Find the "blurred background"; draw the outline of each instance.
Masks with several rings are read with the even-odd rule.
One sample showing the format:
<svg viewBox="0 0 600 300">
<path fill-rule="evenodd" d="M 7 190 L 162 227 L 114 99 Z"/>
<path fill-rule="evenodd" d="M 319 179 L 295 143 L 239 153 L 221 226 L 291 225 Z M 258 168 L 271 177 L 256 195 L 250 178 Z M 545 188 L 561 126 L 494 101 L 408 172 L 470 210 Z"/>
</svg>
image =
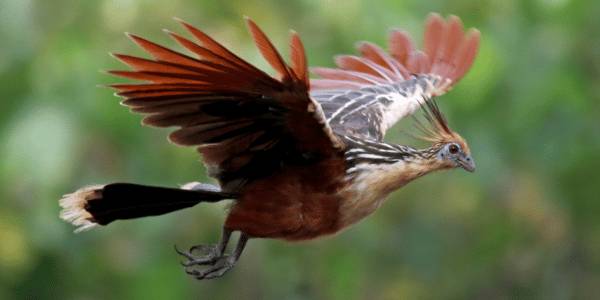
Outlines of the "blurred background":
<svg viewBox="0 0 600 300">
<path fill-rule="evenodd" d="M 152 0 L 145 1 L 3 0 L 0 9 L 0 299 L 506 299 L 591 299 L 600 296 L 600 17 L 600 1 L 568 0 L 441 1 L 433 0 L 246 1 Z M 166 142 L 167 130 L 142 128 L 139 116 L 130 114 L 109 91 L 96 85 L 119 81 L 98 71 L 123 67 L 108 55 L 108 51 L 144 55 L 122 34 L 127 30 L 178 49 L 160 29 L 183 31 L 170 17 L 178 16 L 206 31 L 250 61 L 266 69 L 243 24 L 243 14 L 255 19 L 287 57 L 287 29 L 294 28 L 302 36 L 311 65 L 332 66 L 332 55 L 353 52 L 356 41 L 369 40 L 384 46 L 389 28 L 404 27 L 420 41 L 424 19 L 430 11 L 461 16 L 467 27 L 478 27 L 483 37 L 480 53 L 472 69 L 458 86 L 439 102 L 454 129 L 468 139 L 479 169 L 474 174 L 458 170 L 429 175 L 394 193 L 376 214 L 341 234 L 322 240 L 297 244 L 266 240 L 252 240 L 237 267 L 220 280 L 197 282 L 183 273 L 173 247 L 217 242 L 226 206 L 201 205 L 189 210 L 155 218 L 117 222 L 99 230 L 73 235 L 71 226 L 58 219 L 58 198 L 87 184 L 123 181 L 170 186 L 208 179 L 195 149 L 177 147 Z M 401 131 L 411 124 L 405 123 L 390 133 L 389 142 L 415 143 Z"/>
</svg>

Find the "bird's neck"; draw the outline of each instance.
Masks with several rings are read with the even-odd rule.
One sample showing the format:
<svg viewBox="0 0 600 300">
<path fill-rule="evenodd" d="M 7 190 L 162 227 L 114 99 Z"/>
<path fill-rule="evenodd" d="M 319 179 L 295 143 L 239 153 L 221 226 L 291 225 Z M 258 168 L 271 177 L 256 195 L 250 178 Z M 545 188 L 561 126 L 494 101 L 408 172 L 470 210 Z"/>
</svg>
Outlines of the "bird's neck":
<svg viewBox="0 0 600 300">
<path fill-rule="evenodd" d="M 386 178 L 382 187 L 383 192 L 388 193 L 400 188 L 410 182 L 420 177 L 435 171 L 446 168 L 444 163 L 438 159 L 437 154 L 438 149 L 434 147 L 430 147 L 422 149 L 416 149 L 408 147 L 414 154 L 399 161 L 391 164 L 380 174 L 381 178 Z"/>
<path fill-rule="evenodd" d="M 362 141 L 362 144 L 350 149 L 346 152 L 346 160 L 349 165 L 347 172 L 350 182 L 342 192 L 345 200 L 340 209 L 340 221 L 343 226 L 347 226 L 367 216 L 377 209 L 391 192 L 400 188 L 415 179 L 436 170 L 444 168 L 437 158 L 437 151 L 434 147 L 422 149 L 415 149 L 411 147 L 378 143 L 368 144 Z"/>
<path fill-rule="evenodd" d="M 348 152 L 346 156 L 348 161 L 353 164 L 348 170 L 348 175 L 354 179 L 354 183 L 363 186 L 368 187 L 369 190 L 386 195 L 395 190 L 400 188 L 415 179 L 434 171 L 447 168 L 447 165 L 437 157 L 438 147 L 434 146 L 422 149 L 417 149 L 407 146 L 393 145 L 380 143 L 378 149 L 353 150 Z"/>
<path fill-rule="evenodd" d="M 412 167 L 421 171 L 420 175 L 414 178 L 415 179 L 421 176 L 429 173 L 435 171 L 448 168 L 447 163 L 439 158 L 438 154 L 440 149 L 438 145 L 416 150 L 415 151 L 419 154 L 407 163 L 412 165 Z"/>
</svg>

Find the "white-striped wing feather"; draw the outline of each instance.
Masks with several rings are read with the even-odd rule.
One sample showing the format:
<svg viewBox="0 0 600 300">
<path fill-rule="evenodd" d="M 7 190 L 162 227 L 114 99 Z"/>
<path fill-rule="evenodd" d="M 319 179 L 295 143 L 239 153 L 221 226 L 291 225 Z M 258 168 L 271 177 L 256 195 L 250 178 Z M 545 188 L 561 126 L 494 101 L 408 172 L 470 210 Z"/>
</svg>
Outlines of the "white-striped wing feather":
<svg viewBox="0 0 600 300">
<path fill-rule="evenodd" d="M 320 103 L 330 127 L 335 131 L 341 134 L 348 134 L 382 141 L 386 131 L 401 119 L 413 113 L 420 108 L 421 104 L 435 94 L 440 78 L 432 75 L 416 75 L 409 79 L 395 83 L 366 86 L 356 90 L 333 90 L 313 91 L 311 95 L 313 99 Z"/>
</svg>

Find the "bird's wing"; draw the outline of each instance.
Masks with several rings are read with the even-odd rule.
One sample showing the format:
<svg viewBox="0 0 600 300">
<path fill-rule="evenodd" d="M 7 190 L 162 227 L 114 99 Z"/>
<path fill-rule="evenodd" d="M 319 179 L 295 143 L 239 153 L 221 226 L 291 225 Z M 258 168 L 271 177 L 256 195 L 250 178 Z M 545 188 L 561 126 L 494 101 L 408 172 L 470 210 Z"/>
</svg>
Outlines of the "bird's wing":
<svg viewBox="0 0 600 300">
<path fill-rule="evenodd" d="M 414 43 L 406 32 L 399 30 L 392 31 L 389 38 L 389 54 L 373 43 L 363 42 L 358 45 L 361 56 L 344 55 L 336 57 L 337 68 L 311 68 L 312 72 L 321 78 L 311 80 L 311 96 L 320 103 L 331 127 L 337 132 L 356 135 L 371 139 L 382 140 L 386 131 L 402 118 L 415 112 L 423 102 L 434 96 L 442 95 L 461 79 L 470 68 L 478 51 L 480 34 L 475 28 L 465 32 L 461 20 L 455 16 L 451 16 L 446 20 L 437 14 L 431 14 L 426 21 L 423 50 L 416 49 Z"/>
<path fill-rule="evenodd" d="M 308 96 L 309 84 L 306 60 L 302 44 L 296 33 L 292 32 L 290 42 L 291 64 L 287 65 L 269 40 L 253 21 L 247 19 L 247 25 L 261 54 L 276 71 L 279 78 L 274 78 L 246 62 L 201 31 L 182 21 L 182 25 L 195 37 L 195 42 L 171 32 L 166 32 L 186 49 L 193 53 L 194 57 L 171 50 L 134 35 L 130 38 L 153 57 L 148 59 L 118 54 L 113 55 L 134 70 L 128 71 L 108 71 L 113 75 L 143 81 L 145 83 L 111 85 L 123 99 L 122 103 L 135 112 L 145 114 L 143 124 L 160 127 L 179 127 L 168 136 L 171 141 L 179 145 L 196 146 L 214 176 L 225 185 L 243 184 L 240 180 L 250 177 L 270 174 L 287 162 L 300 163 L 304 160 L 317 159 L 337 152 L 342 145 L 329 127 L 319 104 Z"/>
</svg>

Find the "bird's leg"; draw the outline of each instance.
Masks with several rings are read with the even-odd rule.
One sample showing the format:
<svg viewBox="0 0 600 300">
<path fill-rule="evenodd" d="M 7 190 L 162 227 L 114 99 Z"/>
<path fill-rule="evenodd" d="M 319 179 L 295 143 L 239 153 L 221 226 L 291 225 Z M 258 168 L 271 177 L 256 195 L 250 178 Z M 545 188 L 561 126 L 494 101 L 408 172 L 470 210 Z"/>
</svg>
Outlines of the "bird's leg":
<svg viewBox="0 0 600 300">
<path fill-rule="evenodd" d="M 186 267 L 186 272 L 194 277 L 199 280 L 206 279 L 211 279 L 221 277 L 235 265 L 242 253 L 249 238 L 249 236 L 242 232 L 237 243 L 236 247 L 231 254 L 227 255 L 223 254 L 219 257 L 216 260 L 211 266 L 205 269 L 199 270 Z"/>
<path fill-rule="evenodd" d="M 181 255 L 185 257 L 187 261 L 181 263 L 186 268 L 192 267 L 198 265 L 211 265 L 215 263 L 220 257 L 224 256 L 224 253 L 230 239 L 232 231 L 223 227 L 222 235 L 220 240 L 218 244 L 204 245 L 196 245 L 191 247 L 187 252 L 181 251 L 176 247 L 175 248 L 176 252 Z M 194 252 L 199 252 L 201 255 L 195 255 Z"/>
</svg>

